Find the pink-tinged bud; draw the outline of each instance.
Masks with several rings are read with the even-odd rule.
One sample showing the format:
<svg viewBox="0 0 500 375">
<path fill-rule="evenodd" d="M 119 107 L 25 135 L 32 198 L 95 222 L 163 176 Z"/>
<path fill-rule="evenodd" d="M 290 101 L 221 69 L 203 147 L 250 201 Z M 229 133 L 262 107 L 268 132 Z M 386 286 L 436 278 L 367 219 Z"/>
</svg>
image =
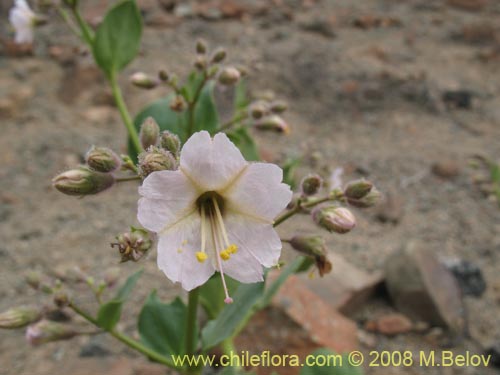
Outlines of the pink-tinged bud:
<svg viewBox="0 0 500 375">
<path fill-rule="evenodd" d="M 252 118 L 257 120 L 262 118 L 264 116 L 269 113 L 269 108 L 267 104 L 263 101 L 257 101 L 253 103 L 252 103 L 249 108 L 249 113 Z"/>
<path fill-rule="evenodd" d="M 271 106 L 271 111 L 278 114 L 285 112 L 288 108 L 288 104 L 286 102 L 282 101 L 274 101 L 276 102 L 272 102 L 270 108 Z"/>
<path fill-rule="evenodd" d="M 64 194 L 78 196 L 97 194 L 111 187 L 115 182 L 114 177 L 110 174 L 97 172 L 85 167 L 80 167 L 80 168 L 67 171 L 55 177 L 52 181 L 55 188 Z"/>
<path fill-rule="evenodd" d="M 353 229 L 356 225 L 356 220 L 354 216 L 347 208 L 341 207 L 329 206 L 331 207 L 320 207 L 316 208 L 313 212 L 313 219 L 315 223 L 331 232 L 335 232 L 341 234 L 347 233 Z"/>
<path fill-rule="evenodd" d="M 166 170 L 172 170 L 176 169 L 177 165 L 176 161 L 171 153 L 163 149 L 157 147 L 152 146 L 148 150 L 144 152 L 139 155 L 139 172 L 140 176 L 144 179 L 150 174 L 157 171 Z"/>
<path fill-rule="evenodd" d="M 67 325 L 47 320 L 43 320 L 28 327 L 26 333 L 26 338 L 29 343 L 34 346 L 49 342 L 56 341 L 64 340 L 72 338 L 79 333 Z"/>
<path fill-rule="evenodd" d="M 153 117 L 147 117 L 141 125 L 140 132 L 139 136 L 142 147 L 146 150 L 151 146 L 156 146 L 159 140 L 160 130 L 159 126 Z"/>
<path fill-rule="evenodd" d="M 317 194 L 320 189 L 321 188 L 323 183 L 323 179 L 319 175 L 315 174 L 311 174 L 307 176 L 302 180 L 301 185 L 302 193 L 307 196 L 311 196 Z"/>
<path fill-rule="evenodd" d="M 187 105 L 186 101 L 185 100 L 181 95 L 176 95 L 178 96 L 173 97 L 170 102 L 169 104 L 170 108 L 171 109 L 175 112 L 182 112 L 186 109 Z"/>
<path fill-rule="evenodd" d="M 42 315 L 40 310 L 36 308 L 32 307 L 19 307 L 15 308 L 12 308 L 0 314 L 0 329 L 12 329 L 21 328 L 30 324 L 38 320 Z"/>
<path fill-rule="evenodd" d="M 360 199 L 364 197 L 372 190 L 373 186 L 371 182 L 370 182 L 363 179 L 349 182 L 344 190 L 344 195 L 349 199 Z"/>
<path fill-rule="evenodd" d="M 221 48 L 219 48 L 214 51 L 210 60 L 211 63 L 219 63 L 223 61 L 226 57 L 226 53 L 225 49 Z"/>
<path fill-rule="evenodd" d="M 194 67 L 199 70 L 201 71 L 205 70 L 208 64 L 207 65 L 207 61 L 205 57 L 200 55 L 201 56 L 197 56 L 194 63 Z"/>
<path fill-rule="evenodd" d="M 219 73 L 218 78 L 218 82 L 223 85 L 228 86 L 234 85 L 235 84 L 239 81 L 240 77 L 240 73 L 236 68 L 232 67 L 226 67 Z"/>
<path fill-rule="evenodd" d="M 197 41 L 196 46 L 196 52 L 199 54 L 205 54 L 207 51 L 207 45 L 205 41 L 200 39 L 200 40 Z"/>
<path fill-rule="evenodd" d="M 290 128 L 288 124 L 281 117 L 277 115 L 271 115 L 262 118 L 254 123 L 254 126 L 259 130 L 269 131 L 273 131 L 278 133 L 289 134 L 290 132 Z"/>
<path fill-rule="evenodd" d="M 112 172 L 117 170 L 122 166 L 122 162 L 119 156 L 114 152 L 110 149 L 106 147 L 93 147 L 86 153 L 86 162 L 89 167 L 93 170 L 97 172 L 107 173 Z"/>
<path fill-rule="evenodd" d="M 117 241 L 116 243 L 112 243 L 110 247 L 117 247 L 120 253 L 121 257 L 121 262 L 133 261 L 135 262 L 142 258 L 151 247 L 153 243 L 148 232 L 142 229 L 131 227 L 131 231 L 121 234 L 116 237 Z"/>
<path fill-rule="evenodd" d="M 169 131 L 165 131 L 161 133 L 160 143 L 161 147 L 176 157 L 179 155 L 181 144 L 179 137 L 175 134 Z"/>
<path fill-rule="evenodd" d="M 362 208 L 366 208 L 374 206 L 380 201 L 381 197 L 381 193 L 374 187 L 373 187 L 368 194 L 359 199 L 347 198 L 347 202 L 351 205 L 355 207 Z"/>
<path fill-rule="evenodd" d="M 294 249 L 307 256 L 314 259 L 319 272 L 320 276 L 327 274 L 331 271 L 332 267 L 331 262 L 327 258 L 327 253 L 326 249 L 325 240 L 320 236 L 313 235 L 309 236 L 295 236 L 291 239 L 289 243 Z"/>
<path fill-rule="evenodd" d="M 130 76 L 130 82 L 137 87 L 145 89 L 151 89 L 155 88 L 158 84 L 157 80 L 142 72 L 136 72 Z"/>
</svg>

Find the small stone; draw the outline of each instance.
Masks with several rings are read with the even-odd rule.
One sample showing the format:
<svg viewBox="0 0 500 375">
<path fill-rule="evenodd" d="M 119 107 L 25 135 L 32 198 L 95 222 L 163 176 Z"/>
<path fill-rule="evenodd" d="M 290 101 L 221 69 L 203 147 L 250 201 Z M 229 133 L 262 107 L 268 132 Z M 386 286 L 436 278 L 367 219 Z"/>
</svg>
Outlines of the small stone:
<svg viewBox="0 0 500 375">
<path fill-rule="evenodd" d="M 421 321 L 416 321 L 418 322 L 414 323 L 413 330 L 414 332 L 419 333 L 423 333 L 429 330 L 430 326 L 427 322 Z"/>
<path fill-rule="evenodd" d="M 382 334 L 388 336 L 394 336 L 400 334 L 407 333 L 411 331 L 413 327 L 412 323 L 405 315 L 397 313 L 393 313 L 379 317 L 376 321 L 377 331 Z"/>
<path fill-rule="evenodd" d="M 434 253 L 415 242 L 410 242 L 406 247 L 388 257 L 385 266 L 386 287 L 391 298 L 398 310 L 415 320 L 421 320 L 436 326 L 447 328 L 453 333 L 459 335 L 463 334 L 465 328 L 464 307 L 457 281 L 448 269 L 438 261 Z"/>
<path fill-rule="evenodd" d="M 480 268 L 475 264 L 466 260 L 454 259 L 450 259 L 445 262 L 446 267 L 453 273 L 464 295 L 479 297 L 486 291 L 486 284 Z"/>
<path fill-rule="evenodd" d="M 285 283 L 273 300 L 273 304 L 281 309 L 291 318 L 305 329 L 309 334 L 314 342 L 320 345 L 325 346 L 339 353 L 345 353 L 356 349 L 358 344 L 356 323 L 342 315 L 320 297 L 310 290 L 305 282 L 296 276 L 292 276 Z"/>
<path fill-rule="evenodd" d="M 334 26 L 333 21 L 327 18 L 322 17 L 318 16 L 314 16 L 316 17 L 309 18 L 302 21 L 299 25 L 303 30 L 318 34 L 323 36 L 327 38 L 334 38 L 336 35 Z"/>
<path fill-rule="evenodd" d="M 457 177 L 460 173 L 460 168 L 457 162 L 450 160 L 442 160 L 444 161 L 439 161 L 433 164 L 431 169 L 434 175 L 446 179 L 451 179 Z"/>
<path fill-rule="evenodd" d="M 8 98 L 0 98 L 0 118 L 10 118 L 14 116 L 17 110 L 17 108 L 16 104 L 12 99 Z"/>
<path fill-rule="evenodd" d="M 98 343 L 92 341 L 82 347 L 79 354 L 80 357 L 106 357 L 112 354 L 111 353 L 111 352 L 102 345 Z"/>
<path fill-rule="evenodd" d="M 472 108 L 473 100 L 473 94 L 471 91 L 464 89 L 457 90 L 450 90 L 444 91 L 442 95 L 442 99 L 447 108 L 470 109 Z"/>
<path fill-rule="evenodd" d="M 370 349 L 376 348 L 377 340 L 376 336 L 370 333 L 366 332 L 362 330 L 358 330 L 358 339 L 361 345 L 362 345 Z"/>
<path fill-rule="evenodd" d="M 447 0 L 447 3 L 451 6 L 464 10 L 471 11 L 479 11 L 484 8 L 488 4 L 489 0 Z"/>
</svg>

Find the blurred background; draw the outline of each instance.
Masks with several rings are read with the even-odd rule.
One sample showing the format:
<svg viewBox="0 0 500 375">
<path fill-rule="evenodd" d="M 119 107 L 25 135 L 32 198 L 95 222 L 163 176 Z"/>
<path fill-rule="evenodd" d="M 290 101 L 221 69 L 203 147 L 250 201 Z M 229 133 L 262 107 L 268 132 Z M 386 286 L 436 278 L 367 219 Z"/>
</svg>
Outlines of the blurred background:
<svg viewBox="0 0 500 375">
<path fill-rule="evenodd" d="M 122 87 L 133 114 L 149 102 L 168 93 L 165 88 L 142 91 L 129 84 L 127 76 L 138 70 L 154 74 L 162 68 L 184 76 L 193 64 L 195 40 L 202 37 L 211 47 L 226 46 L 230 60 L 248 68 L 250 92 L 271 91 L 289 103 L 286 119 L 292 130 L 289 136 L 255 132 L 263 160 L 280 163 L 290 158 L 301 158 L 297 179 L 314 170 L 328 180 L 335 168 L 343 168 L 346 180 L 364 177 L 374 182 L 385 197 L 377 208 L 357 213 L 358 227 L 349 235 L 326 235 L 334 270 L 323 278 L 298 277 L 268 310 L 258 315 L 237 342 L 238 349 L 307 355 L 315 348 L 327 346 L 336 351 L 425 351 L 449 349 L 457 353 L 492 354 L 497 367 L 500 359 L 500 174 L 492 173 L 500 157 L 500 2 L 493 0 L 198 0 L 138 0 L 145 22 L 141 53 L 122 76 Z M 115 236 L 136 222 L 137 186 L 133 183 L 120 185 L 97 196 L 76 199 L 58 194 L 51 186 L 51 177 L 80 163 L 90 145 L 107 146 L 126 153 L 126 133 L 103 77 L 86 51 L 55 14 L 43 28 L 38 28 L 32 51 L 13 46 L 7 18 L 12 1 L 1 0 L 0 17 L 0 310 L 23 304 L 51 304 L 25 284 L 23 274 L 32 269 L 56 277 L 77 265 L 97 278 L 119 262 L 119 254 L 109 246 Z M 0 331 L 0 374 L 150 375 L 167 373 L 102 334 L 31 348 L 20 331 Z M 124 315 L 123 329 L 134 335 L 136 311 L 152 287 L 166 300 L 180 292 L 157 270 L 154 253 L 140 263 L 147 269 Z M 365 374 L 498 374 L 498 367 L 425 368 L 414 366 L 407 368 L 365 368 Z M 111 1 L 82 1 L 85 18 L 95 26 Z M 308 218 L 295 217 L 283 236 L 317 230 Z M 301 314 L 291 310 L 280 298 L 311 302 Z M 222 109 L 227 108 L 229 93 L 221 89 L 216 93 Z M 84 288 L 77 296 L 91 310 L 94 302 Z M 132 274 L 139 264 L 119 265 L 122 275 Z M 284 260 L 295 256 L 292 249 L 284 247 Z M 277 369 L 280 374 L 296 374 L 296 369 Z M 260 368 L 258 374 L 271 374 L 274 369 Z M 418 283 L 418 293 L 404 288 Z"/>
</svg>

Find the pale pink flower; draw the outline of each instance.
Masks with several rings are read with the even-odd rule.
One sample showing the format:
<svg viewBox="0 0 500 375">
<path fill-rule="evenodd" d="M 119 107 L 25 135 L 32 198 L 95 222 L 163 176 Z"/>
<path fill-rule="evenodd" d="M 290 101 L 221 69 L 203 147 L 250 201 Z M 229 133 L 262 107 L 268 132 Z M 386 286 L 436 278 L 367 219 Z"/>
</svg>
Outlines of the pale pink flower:
<svg viewBox="0 0 500 375">
<path fill-rule="evenodd" d="M 227 302 L 233 302 L 228 294 L 224 279 L 224 273 L 243 283 L 263 281 L 263 268 L 277 265 L 282 246 L 281 241 L 272 224 L 274 219 L 289 203 L 292 193 L 288 185 L 282 183 L 282 171 L 277 165 L 266 163 L 247 163 L 239 150 L 222 132 L 212 139 L 207 131 L 202 131 L 194 134 L 185 144 L 181 152 L 179 169 L 154 172 L 145 179 L 138 191 L 142 197 L 139 201 L 138 220 L 146 228 L 158 234 L 158 266 L 172 282 L 181 282 L 183 289 L 191 290 L 204 283 L 217 271 L 221 273 Z"/>
<path fill-rule="evenodd" d="M 36 15 L 31 9 L 26 1 L 27 0 L 15 0 L 15 4 L 13 8 L 10 9 L 9 18 L 10 22 L 14 28 L 15 32 L 15 42 L 19 44 L 28 43 L 33 43 L 34 34 L 33 32 L 36 20 Z"/>
</svg>

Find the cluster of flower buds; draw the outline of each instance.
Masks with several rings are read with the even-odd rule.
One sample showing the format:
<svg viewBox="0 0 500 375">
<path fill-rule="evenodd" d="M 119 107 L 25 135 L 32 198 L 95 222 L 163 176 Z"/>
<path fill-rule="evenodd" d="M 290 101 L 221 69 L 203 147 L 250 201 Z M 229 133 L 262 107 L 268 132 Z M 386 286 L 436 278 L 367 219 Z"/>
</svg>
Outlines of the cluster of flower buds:
<svg viewBox="0 0 500 375">
<path fill-rule="evenodd" d="M 327 252 L 326 248 L 325 241 L 321 236 L 311 235 L 307 236 L 294 236 L 289 242 L 292 247 L 296 250 L 308 257 L 313 259 L 321 277 L 331 271 L 332 267 L 331 263 L 327 258 Z"/>
<path fill-rule="evenodd" d="M 121 256 L 121 262 L 133 261 L 135 262 L 141 259 L 147 252 L 151 247 L 153 243 L 148 232 L 142 229 L 131 227 L 131 231 L 121 234 L 116 237 L 117 242 L 111 244 L 111 247 L 117 247 Z"/>
<path fill-rule="evenodd" d="M 380 201 L 381 197 L 381 193 L 375 188 L 371 182 L 362 179 L 348 183 L 343 192 L 344 197 L 347 203 L 355 207 L 364 208 L 371 207 L 375 205 Z"/>
<path fill-rule="evenodd" d="M 252 119 L 252 124 L 256 129 L 264 131 L 272 131 L 278 133 L 288 134 L 290 132 L 290 128 L 288 124 L 281 116 L 288 108 L 286 102 L 274 99 L 273 95 L 272 97 L 263 98 L 256 101 L 251 104 L 248 109 L 250 118 Z"/>
<path fill-rule="evenodd" d="M 178 136 L 168 131 L 160 133 L 160 129 L 157 123 L 152 117 L 148 117 L 141 126 L 140 133 L 140 140 L 145 151 L 140 154 L 138 159 L 138 170 L 140 177 L 145 178 L 153 172 L 164 170 L 175 170 L 177 167 L 177 160 L 180 149 L 180 140 Z"/>
</svg>

